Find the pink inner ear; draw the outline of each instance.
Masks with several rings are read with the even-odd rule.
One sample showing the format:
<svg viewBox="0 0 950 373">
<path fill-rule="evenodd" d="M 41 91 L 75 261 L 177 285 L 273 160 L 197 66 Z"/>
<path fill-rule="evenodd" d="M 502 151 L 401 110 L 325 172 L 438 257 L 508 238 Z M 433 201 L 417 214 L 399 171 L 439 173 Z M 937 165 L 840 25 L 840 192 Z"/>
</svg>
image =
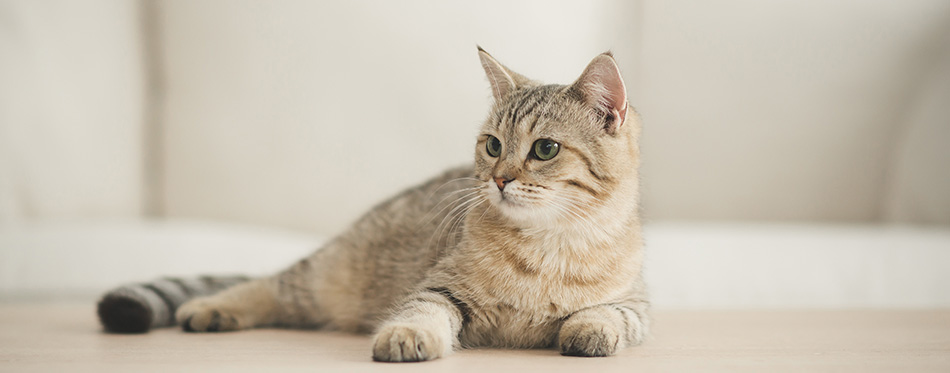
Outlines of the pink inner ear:
<svg viewBox="0 0 950 373">
<path fill-rule="evenodd" d="M 624 107 L 620 110 L 613 109 L 611 112 L 612 117 L 610 121 L 606 126 L 608 131 L 614 131 L 622 126 L 624 122 L 627 109 L 625 104 Z"/>
<path fill-rule="evenodd" d="M 610 56 L 605 54 L 597 57 L 591 62 L 579 80 L 575 85 L 581 88 L 590 105 L 614 118 L 611 122 L 607 124 L 608 131 L 613 132 L 622 125 L 627 111 L 627 100 L 625 86 L 616 63 Z"/>
</svg>

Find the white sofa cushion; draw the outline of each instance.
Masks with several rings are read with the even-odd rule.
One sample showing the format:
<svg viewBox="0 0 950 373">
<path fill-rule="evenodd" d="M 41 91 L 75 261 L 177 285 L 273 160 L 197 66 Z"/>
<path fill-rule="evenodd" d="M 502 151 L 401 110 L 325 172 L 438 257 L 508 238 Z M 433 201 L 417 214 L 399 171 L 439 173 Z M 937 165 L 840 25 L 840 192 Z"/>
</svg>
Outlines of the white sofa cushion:
<svg viewBox="0 0 950 373">
<path fill-rule="evenodd" d="M 735 308 L 746 307 L 950 307 L 950 229 L 905 226 L 838 224 L 659 223 L 648 225 L 645 234 L 647 253 L 646 273 L 656 305 L 688 308 L 701 307 Z"/>
<path fill-rule="evenodd" d="M 188 220 L 125 220 L 121 221 L 28 223 L 0 229 L 0 292 L 12 297 L 54 297 L 69 296 L 88 297 L 125 282 L 150 280 L 162 276 L 184 276 L 202 274 L 238 274 L 261 275 L 277 271 L 319 247 L 320 238 L 283 230 L 244 225 Z"/>
<path fill-rule="evenodd" d="M 646 227 L 647 256 L 646 273 L 655 306 L 666 308 L 811 307 L 950 307 L 950 230 L 862 225 L 771 225 L 683 223 L 653 223 Z M 308 254 L 322 242 L 321 238 L 289 231 L 236 224 L 176 220 L 170 221 L 129 221 L 86 223 L 47 223 L 0 229 L 0 299 L 45 298 L 91 298 L 109 288 L 125 282 L 147 280 L 166 275 L 228 274 L 237 273 L 260 275 L 275 272 Z"/>
</svg>

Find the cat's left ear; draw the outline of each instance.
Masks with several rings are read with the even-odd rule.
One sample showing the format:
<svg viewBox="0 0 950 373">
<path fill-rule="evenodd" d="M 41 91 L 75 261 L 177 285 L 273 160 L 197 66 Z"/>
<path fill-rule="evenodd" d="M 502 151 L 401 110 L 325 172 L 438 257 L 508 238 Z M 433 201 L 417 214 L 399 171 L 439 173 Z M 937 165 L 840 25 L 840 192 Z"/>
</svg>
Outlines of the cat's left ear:
<svg viewBox="0 0 950 373">
<path fill-rule="evenodd" d="M 497 61 L 487 52 L 479 46 L 477 46 L 481 63 L 490 82 L 494 99 L 497 104 L 504 101 L 510 93 L 518 89 L 531 84 L 529 79 L 509 69 Z"/>
<path fill-rule="evenodd" d="M 625 85 L 620 74 L 619 68 L 610 52 L 606 52 L 593 59 L 579 78 L 572 86 L 594 110 L 596 115 L 604 120 L 604 129 L 610 134 L 614 134 L 623 124 L 626 117 L 627 107 L 627 97 Z"/>
</svg>

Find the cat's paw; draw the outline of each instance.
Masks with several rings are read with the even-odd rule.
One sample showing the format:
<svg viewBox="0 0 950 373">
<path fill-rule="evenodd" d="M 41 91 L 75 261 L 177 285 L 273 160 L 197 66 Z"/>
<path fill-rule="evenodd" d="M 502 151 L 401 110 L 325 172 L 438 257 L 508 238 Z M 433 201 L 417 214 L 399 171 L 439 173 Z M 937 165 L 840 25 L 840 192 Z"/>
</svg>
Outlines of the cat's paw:
<svg viewBox="0 0 950 373">
<path fill-rule="evenodd" d="M 607 323 L 593 322 L 572 322 L 569 320 L 562 326 L 559 336 L 559 344 L 561 354 L 567 356 L 594 357 L 610 356 L 616 353 L 621 346 L 621 334 L 613 327 Z"/>
<path fill-rule="evenodd" d="M 197 298 L 182 305 L 176 312 L 176 319 L 185 331 L 192 332 L 209 332 L 232 331 L 247 328 L 242 325 L 236 312 L 227 309 L 205 298 Z"/>
<path fill-rule="evenodd" d="M 411 362 L 431 360 L 441 357 L 448 353 L 451 347 L 438 332 L 428 329 L 421 325 L 407 324 L 385 325 L 376 335 L 374 339 L 373 360 L 384 362 Z"/>
</svg>

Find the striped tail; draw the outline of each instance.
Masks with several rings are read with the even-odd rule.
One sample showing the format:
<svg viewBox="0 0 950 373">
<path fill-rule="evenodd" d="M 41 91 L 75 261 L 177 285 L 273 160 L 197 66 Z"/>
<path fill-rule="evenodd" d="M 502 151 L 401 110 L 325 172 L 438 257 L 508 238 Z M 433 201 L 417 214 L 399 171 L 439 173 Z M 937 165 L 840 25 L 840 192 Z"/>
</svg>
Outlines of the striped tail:
<svg viewBox="0 0 950 373">
<path fill-rule="evenodd" d="M 211 295 L 239 283 L 247 281 L 251 278 L 243 276 L 204 276 L 199 278 L 186 279 L 166 278 L 150 282 L 124 285 L 107 292 L 98 303 L 97 312 L 101 323 L 107 331 L 117 333 L 146 333 L 152 328 L 176 326 L 175 313 L 179 306 L 193 298 Z"/>
</svg>

